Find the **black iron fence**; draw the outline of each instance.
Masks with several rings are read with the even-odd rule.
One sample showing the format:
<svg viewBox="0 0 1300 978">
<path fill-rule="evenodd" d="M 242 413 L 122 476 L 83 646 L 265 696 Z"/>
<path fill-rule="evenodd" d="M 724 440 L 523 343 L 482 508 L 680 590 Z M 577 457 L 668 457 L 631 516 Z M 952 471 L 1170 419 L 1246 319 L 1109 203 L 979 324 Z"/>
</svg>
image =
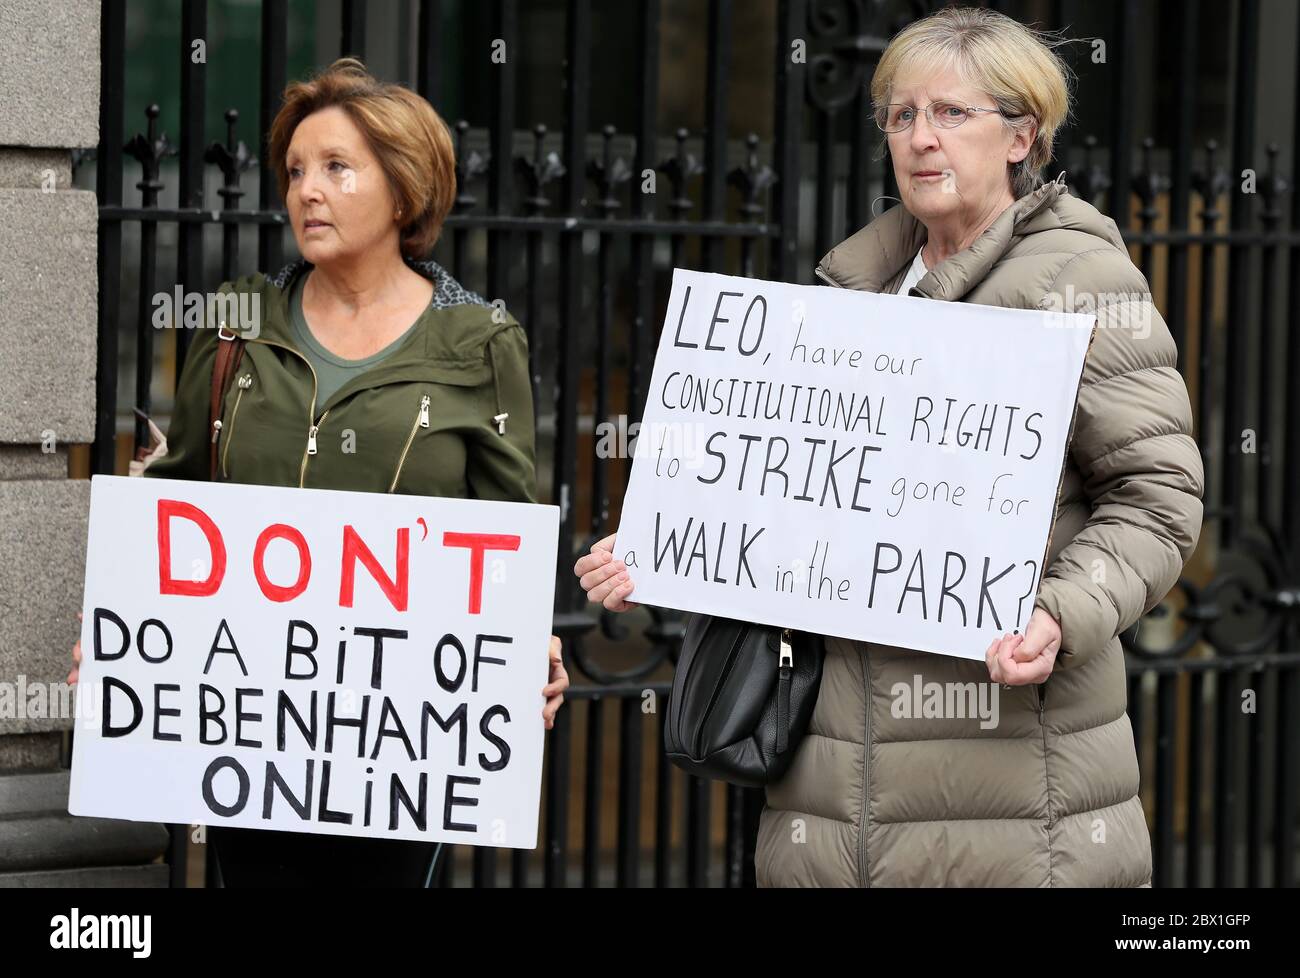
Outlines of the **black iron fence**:
<svg viewBox="0 0 1300 978">
<path fill-rule="evenodd" d="M 508 303 L 529 331 L 543 497 L 563 514 L 555 625 L 576 681 L 547 744 L 542 845 L 536 852 L 474 849 L 442 863 L 441 885 L 753 885 L 752 853 L 761 794 L 688 778 L 663 760 L 661 724 L 681 627 L 675 615 L 648 607 L 630 616 L 593 615 L 569 572 L 577 554 L 615 528 L 631 462 L 598 449 L 600 436 L 639 416 L 674 265 L 811 283 L 816 256 L 868 220 L 893 185 L 864 92 L 873 65 L 894 30 L 938 4 L 873 0 L 706 0 L 699 73 L 675 82 L 703 105 L 702 124 L 688 129 L 660 101 L 684 63 L 663 33 L 680 1 L 491 0 L 488 21 L 470 33 L 460 2 L 407 0 L 417 31 L 413 86 L 439 107 L 448 81 L 445 52 L 562 44 L 564 61 L 546 78 L 523 58 L 461 60 L 486 114 L 456 123 L 459 197 L 435 256 L 470 287 Z M 1004 12 L 1054 28 L 1088 19 L 1107 56 L 1080 62 L 1079 126 L 1063 135 L 1051 173 L 1066 169 L 1073 191 L 1111 214 L 1126 237 L 1174 334 L 1193 399 L 1207 478 L 1206 523 L 1199 552 L 1169 599 L 1128 634 L 1131 716 L 1137 736 L 1159 885 L 1294 885 L 1296 856 L 1300 554 L 1300 343 L 1285 328 L 1300 312 L 1300 203 L 1278 158 L 1300 156 L 1299 17 L 1286 22 L 1296 42 L 1265 112 L 1255 97 L 1265 24 L 1262 1 L 1150 3 L 1001 3 Z M 204 132 L 206 65 L 193 60 L 191 40 L 207 36 L 208 2 L 189 0 L 180 9 L 180 132 L 176 146 L 158 132 L 158 107 L 124 105 L 126 3 L 103 0 L 101 143 L 94 157 L 100 207 L 98 424 L 91 470 L 121 471 L 125 448 L 146 438 L 143 420 L 119 412 L 119 383 L 134 383 L 134 407 L 154 412 L 161 366 L 184 358 L 186 331 L 152 329 L 150 297 L 175 285 L 201 292 L 251 269 L 278 270 L 292 244 L 271 171 L 254 167 L 286 80 L 287 0 L 262 0 L 259 118 L 226 112 L 224 133 Z M 735 36 L 761 34 L 770 72 L 760 128 L 734 131 Z M 618 77 L 594 76 L 595 21 L 635 38 Z M 521 86 L 540 83 L 564 93 L 558 131 L 519 116 Z M 367 55 L 367 3 L 344 0 L 337 54 Z M 619 124 L 596 128 L 591 107 L 596 87 L 620 86 L 627 95 Z M 521 11 L 537 6 L 557 15 L 547 33 L 521 36 Z M 1256 126 L 1276 119 L 1286 105 L 1291 152 L 1260 141 L 1287 137 Z M 177 827 L 173 879 L 182 879 L 188 831 Z M 178 182 L 176 206 L 159 206 L 166 172 Z M 138 196 L 124 185 L 127 160 L 139 165 Z M 175 247 L 160 255 L 158 228 L 175 228 Z M 256 253 L 241 248 L 242 228 L 256 228 Z M 219 262 L 203 230 L 220 226 Z"/>
</svg>

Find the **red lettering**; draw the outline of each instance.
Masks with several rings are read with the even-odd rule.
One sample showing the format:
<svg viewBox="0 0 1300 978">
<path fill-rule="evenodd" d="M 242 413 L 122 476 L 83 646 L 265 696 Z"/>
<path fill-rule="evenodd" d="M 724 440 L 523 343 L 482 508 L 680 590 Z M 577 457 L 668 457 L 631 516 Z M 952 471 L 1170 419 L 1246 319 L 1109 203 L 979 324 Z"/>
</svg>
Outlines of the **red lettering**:
<svg viewBox="0 0 1300 978">
<path fill-rule="evenodd" d="M 406 611 L 408 602 L 409 562 L 409 528 L 403 527 L 397 530 L 396 559 L 396 582 L 390 579 L 376 558 L 351 525 L 344 525 L 342 567 L 339 601 L 341 607 L 353 607 L 355 566 L 358 559 L 362 562 L 395 609 L 400 612 Z"/>
<path fill-rule="evenodd" d="M 484 555 L 487 550 L 502 551 L 518 551 L 521 539 L 519 535 L 444 532 L 443 547 L 462 547 L 470 549 L 470 576 L 468 614 L 479 614 L 481 610 L 482 587 L 484 564 Z"/>
<path fill-rule="evenodd" d="M 216 593 L 223 579 L 226 566 L 226 552 L 221 534 L 214 522 L 198 506 L 179 500 L 160 498 L 157 502 L 157 537 L 159 560 L 159 594 L 172 594 L 189 596 L 209 596 Z M 170 522 L 173 517 L 187 519 L 197 525 L 206 538 L 212 558 L 212 569 L 204 581 L 180 580 L 173 577 L 171 571 L 171 531 Z"/>
<path fill-rule="evenodd" d="M 286 602 L 300 595 L 305 589 L 309 581 L 311 569 L 311 557 L 306 540 L 297 529 L 287 524 L 277 523 L 266 527 L 257 538 L 253 558 L 253 567 L 255 576 L 262 593 L 272 601 Z M 290 586 L 279 586 L 270 581 L 264 568 L 264 554 L 270 542 L 277 538 L 286 540 L 295 546 L 299 555 L 299 573 L 296 581 Z"/>
</svg>

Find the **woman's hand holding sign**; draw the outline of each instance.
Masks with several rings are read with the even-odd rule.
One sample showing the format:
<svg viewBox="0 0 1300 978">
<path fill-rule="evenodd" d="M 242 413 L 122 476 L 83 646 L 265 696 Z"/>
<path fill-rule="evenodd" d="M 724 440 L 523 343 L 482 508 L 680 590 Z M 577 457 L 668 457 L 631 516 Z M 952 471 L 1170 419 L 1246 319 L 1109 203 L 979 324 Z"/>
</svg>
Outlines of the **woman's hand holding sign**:
<svg viewBox="0 0 1300 978">
<path fill-rule="evenodd" d="M 612 534 L 592 545 L 590 554 L 584 556 L 575 563 L 574 571 L 587 595 L 588 602 L 600 603 L 608 610 L 615 612 L 624 612 L 637 607 L 636 603 L 627 600 L 634 587 L 624 563 L 614 557 L 612 552 L 616 534 Z"/>
<path fill-rule="evenodd" d="M 1043 608 L 1035 608 L 1024 634 L 1008 634 L 990 644 L 985 655 L 991 680 L 1011 686 L 1044 683 L 1052 671 L 1061 641 L 1060 624 Z"/>
<path fill-rule="evenodd" d="M 557 712 L 564 700 L 563 691 L 569 687 L 569 678 L 563 664 L 561 649 L 561 640 L 552 634 L 548 653 L 550 662 L 549 681 L 542 691 L 547 700 L 543 713 L 546 729 L 552 729 Z"/>
</svg>

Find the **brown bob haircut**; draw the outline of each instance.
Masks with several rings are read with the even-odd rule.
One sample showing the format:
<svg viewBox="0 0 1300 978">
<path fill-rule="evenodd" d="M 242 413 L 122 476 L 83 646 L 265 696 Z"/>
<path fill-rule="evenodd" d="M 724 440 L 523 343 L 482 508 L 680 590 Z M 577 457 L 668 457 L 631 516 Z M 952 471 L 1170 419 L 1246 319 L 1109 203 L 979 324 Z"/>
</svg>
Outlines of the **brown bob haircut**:
<svg viewBox="0 0 1300 978">
<path fill-rule="evenodd" d="M 298 125 L 312 113 L 335 106 L 343 110 L 363 133 L 383 169 L 402 216 L 400 232 L 402 254 L 409 258 L 422 258 L 432 250 L 456 196 L 455 151 L 450 132 L 441 117 L 425 99 L 401 85 L 380 82 L 369 74 L 362 62 L 354 58 L 341 58 L 310 80 L 290 84 L 284 91 L 283 104 L 272 123 L 269 141 L 269 160 L 277 177 L 281 198 L 287 202 L 289 178 L 286 161 L 289 144 Z"/>
</svg>

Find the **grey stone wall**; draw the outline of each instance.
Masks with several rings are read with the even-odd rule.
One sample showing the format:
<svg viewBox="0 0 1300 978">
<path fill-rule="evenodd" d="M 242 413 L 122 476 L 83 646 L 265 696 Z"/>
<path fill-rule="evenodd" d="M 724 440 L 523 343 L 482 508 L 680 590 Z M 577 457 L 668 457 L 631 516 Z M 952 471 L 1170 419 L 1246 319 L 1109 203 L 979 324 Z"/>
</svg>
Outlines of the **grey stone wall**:
<svg viewBox="0 0 1300 978">
<path fill-rule="evenodd" d="M 71 149 L 98 144 L 100 56 L 99 4 L 40 0 L 5 0 L 0 5 L 0 321 L 0 555 L 0 780 L 0 886 L 81 885 L 166 885 L 167 869 L 156 861 L 168 842 L 165 830 L 156 825 L 71 817 L 67 812 L 67 772 L 61 769 L 64 736 L 72 725 L 61 686 L 68 672 L 82 594 L 89 482 L 68 479 L 68 446 L 94 439 L 97 275 L 97 205 L 94 193 L 71 189 Z"/>
</svg>

